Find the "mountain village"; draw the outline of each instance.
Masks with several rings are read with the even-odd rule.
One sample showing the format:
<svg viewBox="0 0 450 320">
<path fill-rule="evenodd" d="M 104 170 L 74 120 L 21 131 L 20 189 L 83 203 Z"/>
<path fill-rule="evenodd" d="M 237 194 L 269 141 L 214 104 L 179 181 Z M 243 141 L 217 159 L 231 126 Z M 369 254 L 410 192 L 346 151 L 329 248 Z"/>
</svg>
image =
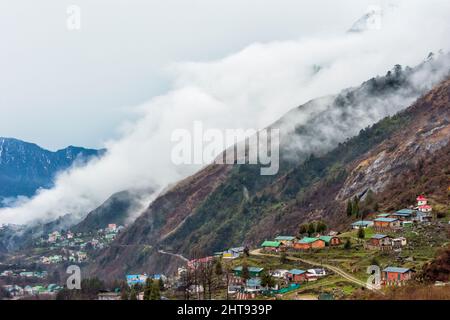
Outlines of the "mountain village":
<svg viewBox="0 0 450 320">
<path fill-rule="evenodd" d="M 437 248 L 448 241 L 449 221 L 434 217 L 432 207 L 424 195 L 418 195 L 415 205 L 390 213 L 374 213 L 353 222 L 342 232 L 327 229 L 324 224 L 315 222 L 315 228 L 304 228 L 296 235 L 278 235 L 261 243 L 259 247 L 240 246 L 213 253 L 209 256 L 186 259 L 175 274 L 127 274 L 124 279 L 117 279 L 116 287 L 103 288 L 94 299 L 105 300 L 135 299 L 140 300 L 149 299 L 151 287 L 156 283 L 158 288 L 157 297 L 167 299 L 233 299 L 237 300 L 264 299 L 348 299 L 362 290 L 381 292 L 387 288 L 405 285 L 416 276 L 424 262 L 432 258 Z M 35 242 L 27 261 L 28 269 L 20 267 L 10 268 L 0 264 L 0 282 L 6 299 L 21 299 L 56 298 L 59 292 L 66 290 L 57 269 L 58 265 L 76 264 L 82 266 L 89 261 L 89 256 L 108 246 L 125 227 L 109 223 L 105 228 L 89 233 L 75 233 L 71 231 L 54 231 Z M 367 272 L 367 267 L 378 268 L 379 281 L 367 281 L 372 274 Z M 436 283 L 444 287 L 448 283 Z"/>
</svg>

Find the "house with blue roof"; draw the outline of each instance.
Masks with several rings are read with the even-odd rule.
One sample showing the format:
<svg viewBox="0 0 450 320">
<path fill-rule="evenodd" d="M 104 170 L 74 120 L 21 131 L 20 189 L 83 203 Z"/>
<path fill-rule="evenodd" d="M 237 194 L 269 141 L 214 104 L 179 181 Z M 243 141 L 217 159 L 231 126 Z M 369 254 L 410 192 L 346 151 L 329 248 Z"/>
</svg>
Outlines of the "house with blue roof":
<svg viewBox="0 0 450 320">
<path fill-rule="evenodd" d="M 146 279 L 147 281 L 148 275 L 146 274 L 129 274 L 131 275 L 126 275 L 126 280 L 129 287 L 139 284 L 140 285 L 145 285 Z"/>
<path fill-rule="evenodd" d="M 403 221 L 408 221 L 413 219 L 416 215 L 416 211 L 411 209 L 402 209 L 390 214 L 389 216 L 390 218 L 394 218 Z"/>
<path fill-rule="evenodd" d="M 307 273 L 305 270 L 297 269 L 290 269 L 287 274 L 287 278 L 292 282 L 298 283 L 302 282 L 307 281 L 307 276 L 306 278 Z"/>
<path fill-rule="evenodd" d="M 261 285 L 261 279 L 259 278 L 251 278 L 246 281 L 245 290 L 245 292 L 252 293 L 261 291 L 263 288 Z"/>
<path fill-rule="evenodd" d="M 397 285 L 401 284 L 406 281 L 410 280 L 413 276 L 414 270 L 410 269 L 411 268 L 395 267 L 388 267 L 382 270 L 382 283 L 386 285 Z"/>
<path fill-rule="evenodd" d="M 388 218 L 380 217 L 382 218 L 378 218 L 374 219 L 374 228 L 377 230 L 381 230 L 390 229 L 392 230 L 401 228 L 401 222 L 399 219 L 395 218 Z"/>
</svg>

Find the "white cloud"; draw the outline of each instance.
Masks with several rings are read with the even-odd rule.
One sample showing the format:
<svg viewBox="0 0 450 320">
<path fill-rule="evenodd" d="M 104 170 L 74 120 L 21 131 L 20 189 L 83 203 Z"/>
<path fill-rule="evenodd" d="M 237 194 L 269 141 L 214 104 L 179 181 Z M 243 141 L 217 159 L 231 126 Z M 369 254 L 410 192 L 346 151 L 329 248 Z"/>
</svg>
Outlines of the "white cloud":
<svg viewBox="0 0 450 320">
<path fill-rule="evenodd" d="M 64 173 L 58 177 L 55 188 L 42 191 L 35 197 L 15 208 L 0 210 L 0 222 L 26 223 L 35 218 L 52 218 L 69 212 L 82 215 L 98 205 L 113 193 L 124 189 L 154 187 L 159 190 L 198 170 L 198 166 L 175 167 L 170 161 L 171 149 L 170 137 L 173 129 L 184 128 L 191 129 L 193 121 L 200 120 L 209 128 L 262 128 L 270 124 L 292 108 L 314 98 L 339 91 L 344 88 L 357 85 L 375 75 L 384 73 L 395 64 L 414 65 L 421 61 L 429 51 L 449 50 L 448 38 L 450 6 L 447 0 L 426 2 L 418 1 L 400 1 L 397 9 L 384 17 L 381 30 L 376 30 L 361 34 L 350 34 L 286 41 L 255 43 L 238 52 L 221 59 L 205 62 L 176 63 L 170 69 L 172 82 L 171 91 L 139 106 L 138 119 L 122 126 L 121 138 L 109 141 L 106 145 L 109 151 L 103 159 L 92 162 L 83 168 L 75 168 Z M 323 69 L 316 73 L 318 65 Z M 347 21 L 349 27 L 353 21 Z"/>
</svg>

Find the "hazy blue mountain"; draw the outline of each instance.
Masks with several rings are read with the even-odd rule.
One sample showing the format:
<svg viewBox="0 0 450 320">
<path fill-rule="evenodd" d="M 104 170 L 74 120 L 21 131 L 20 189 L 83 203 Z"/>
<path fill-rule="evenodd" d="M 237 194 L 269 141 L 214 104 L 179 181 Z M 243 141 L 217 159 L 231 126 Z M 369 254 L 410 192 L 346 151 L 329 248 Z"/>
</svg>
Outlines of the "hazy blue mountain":
<svg viewBox="0 0 450 320">
<path fill-rule="evenodd" d="M 71 146 L 54 152 L 44 149 L 37 145 L 12 138 L 4 138 L 0 137 L 0 207 L 2 204 L 2 200 L 9 197 L 24 196 L 31 196 L 40 188 L 47 188 L 52 186 L 55 175 L 60 171 L 68 168 L 76 161 L 85 162 L 93 157 L 103 154 L 105 150 L 97 150 Z"/>
</svg>

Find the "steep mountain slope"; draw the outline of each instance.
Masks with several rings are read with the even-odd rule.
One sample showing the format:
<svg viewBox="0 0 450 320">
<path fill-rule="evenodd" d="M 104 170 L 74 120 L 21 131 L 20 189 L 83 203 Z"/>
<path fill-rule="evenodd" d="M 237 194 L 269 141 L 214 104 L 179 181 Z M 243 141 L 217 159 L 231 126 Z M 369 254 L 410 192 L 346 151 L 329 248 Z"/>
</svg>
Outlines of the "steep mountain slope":
<svg viewBox="0 0 450 320">
<path fill-rule="evenodd" d="M 132 211 L 138 211 L 141 206 L 142 194 L 136 192 L 126 191 L 122 191 L 113 195 L 97 208 L 89 213 L 81 222 L 70 228 L 75 232 L 89 232 L 104 228 L 109 224 L 112 223 L 119 225 L 124 225 L 131 221 L 129 215 Z"/>
<path fill-rule="evenodd" d="M 146 211 L 106 250 L 91 265 L 90 272 L 100 275 L 107 269 L 108 277 L 121 276 L 126 272 L 170 272 L 177 265 L 175 260 L 168 265 L 160 263 L 161 255 L 158 249 L 180 253 L 190 257 L 202 254 L 210 254 L 234 245 L 248 244 L 252 245 L 280 233 L 296 234 L 299 224 L 308 221 L 321 219 L 334 228 L 344 227 L 350 221 L 344 210 L 346 200 L 356 195 L 363 196 L 369 188 L 377 191 L 376 197 L 381 196 L 394 184 L 399 182 L 400 173 L 407 174 L 415 169 L 414 165 L 448 148 L 448 129 L 450 81 L 444 82 L 405 111 L 385 118 L 374 125 L 363 130 L 372 119 L 379 120 L 381 114 L 393 114 L 403 108 L 401 102 L 409 103 L 423 92 L 409 80 L 415 71 L 401 72 L 397 69 L 383 77 L 370 80 L 358 88 L 346 90 L 337 96 L 316 100 L 294 110 L 274 125 L 283 124 L 286 129 L 281 138 L 281 153 L 287 155 L 282 161 L 278 175 L 272 176 L 260 176 L 259 166 L 243 165 L 226 166 L 218 165 L 210 166 L 171 189 L 154 201 Z M 388 155 L 392 170 L 386 170 L 384 177 L 389 182 L 380 184 L 375 171 L 360 171 L 374 163 L 373 157 L 383 152 Z M 313 114 L 304 121 L 297 114 Z M 364 182 L 359 184 L 358 172 L 362 172 Z M 329 130 L 332 125 L 338 126 L 331 135 Z M 389 202 L 380 197 L 383 207 Z M 422 192 L 431 192 L 424 184 Z M 415 153 L 411 151 L 414 146 L 420 146 Z M 443 163 L 448 167 L 448 157 Z M 358 135 L 345 141 L 352 134 Z"/>
<path fill-rule="evenodd" d="M 86 149 L 72 146 L 53 152 L 44 149 L 35 144 L 22 141 L 16 139 L 0 137 L 0 206 L 2 198 L 21 196 L 31 196 L 40 188 L 46 188 L 51 187 L 56 173 L 69 167 L 76 161 L 84 162 L 93 157 L 101 155 L 104 151 L 100 150 Z"/>
</svg>

